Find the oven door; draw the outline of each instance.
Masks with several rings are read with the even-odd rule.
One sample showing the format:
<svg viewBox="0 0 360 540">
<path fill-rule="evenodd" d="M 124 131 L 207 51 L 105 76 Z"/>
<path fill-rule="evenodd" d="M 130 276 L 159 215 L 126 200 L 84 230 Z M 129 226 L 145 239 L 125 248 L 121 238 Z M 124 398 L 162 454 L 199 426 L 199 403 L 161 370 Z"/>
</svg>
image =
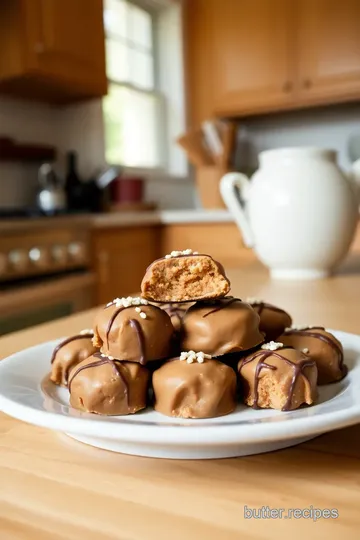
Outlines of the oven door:
<svg viewBox="0 0 360 540">
<path fill-rule="evenodd" d="M 95 286 L 95 275 L 89 272 L 80 273 L 48 279 L 36 284 L 25 284 L 10 288 L 0 293 L 0 335 L 6 334 L 72 314 L 90 308 L 94 306 Z"/>
</svg>

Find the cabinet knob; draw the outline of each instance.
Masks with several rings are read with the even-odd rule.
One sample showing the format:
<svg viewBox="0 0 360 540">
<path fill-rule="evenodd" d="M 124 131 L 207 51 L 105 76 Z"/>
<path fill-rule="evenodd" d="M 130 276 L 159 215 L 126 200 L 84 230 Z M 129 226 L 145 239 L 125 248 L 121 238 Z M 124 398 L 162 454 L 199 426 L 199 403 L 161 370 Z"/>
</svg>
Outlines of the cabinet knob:
<svg viewBox="0 0 360 540">
<path fill-rule="evenodd" d="M 309 79 L 305 79 L 303 82 L 303 87 L 306 89 L 310 89 L 312 86 L 312 81 Z"/>
<path fill-rule="evenodd" d="M 293 87 L 293 86 L 292 82 L 288 81 L 286 81 L 283 85 L 283 87 L 282 88 L 284 93 L 290 93 L 292 91 Z"/>
</svg>

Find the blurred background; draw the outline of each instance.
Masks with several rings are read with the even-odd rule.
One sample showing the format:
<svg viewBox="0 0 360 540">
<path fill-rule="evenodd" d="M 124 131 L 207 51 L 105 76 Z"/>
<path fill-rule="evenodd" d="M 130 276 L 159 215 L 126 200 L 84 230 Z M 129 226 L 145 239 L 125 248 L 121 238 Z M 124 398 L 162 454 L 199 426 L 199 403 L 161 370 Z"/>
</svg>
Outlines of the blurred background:
<svg viewBox="0 0 360 540">
<path fill-rule="evenodd" d="M 251 174 L 257 169 L 259 151 L 285 146 L 313 145 L 338 150 L 340 165 L 347 170 L 360 155 L 360 1 L 354 0 L 42 0 L 0 0 L 0 334 L 63 316 L 138 290 L 144 269 L 151 260 L 174 249 L 190 248 L 211 253 L 228 267 L 236 267 L 256 257 L 243 246 L 241 235 L 219 194 L 219 180 L 225 172 L 237 170 Z M 360 236 L 352 247 L 360 250 Z"/>
</svg>

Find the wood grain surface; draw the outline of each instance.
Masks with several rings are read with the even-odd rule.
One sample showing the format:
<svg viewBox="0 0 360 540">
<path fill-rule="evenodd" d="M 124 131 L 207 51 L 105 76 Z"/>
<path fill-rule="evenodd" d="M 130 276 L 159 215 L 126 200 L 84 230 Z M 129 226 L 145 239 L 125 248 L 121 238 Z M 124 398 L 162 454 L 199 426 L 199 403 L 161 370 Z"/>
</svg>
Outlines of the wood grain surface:
<svg viewBox="0 0 360 540">
<path fill-rule="evenodd" d="M 293 448 L 262 455 L 232 459 L 205 461 L 177 461 L 142 458 L 116 454 L 85 446 L 58 433 L 23 423 L 0 414 L 0 540 L 61 540 L 176 540 L 301 539 L 305 538 L 321 540 L 358 539 L 360 534 L 360 427 L 356 426 L 327 434 Z M 266 272 L 257 264 L 229 272 L 233 293 L 242 297 L 255 296 L 276 302 L 292 312 L 295 322 L 321 323 L 328 326 L 360 333 L 360 272 L 360 260 L 351 260 L 338 277 L 306 284 L 270 281 Z M 88 327 L 94 315 L 93 311 L 0 338 L 0 357 L 5 356 L 22 348 Z M 256 519 L 244 519 L 244 506 L 250 507 L 338 509 L 339 519 Z"/>
</svg>

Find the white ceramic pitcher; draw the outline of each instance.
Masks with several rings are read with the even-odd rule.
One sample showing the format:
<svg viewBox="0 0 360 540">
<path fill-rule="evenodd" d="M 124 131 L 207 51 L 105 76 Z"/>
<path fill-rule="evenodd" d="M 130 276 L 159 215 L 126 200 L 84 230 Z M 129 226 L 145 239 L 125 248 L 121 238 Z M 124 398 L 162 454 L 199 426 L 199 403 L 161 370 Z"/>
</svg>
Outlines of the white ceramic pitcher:
<svg viewBox="0 0 360 540">
<path fill-rule="evenodd" d="M 358 200 L 360 173 L 360 160 L 354 164 L 352 174 L 348 177 L 338 169 L 336 151 L 317 148 L 285 148 L 261 152 L 259 158 L 260 166 L 250 181 L 246 176 L 240 173 L 228 173 L 222 178 L 220 187 L 222 196 L 242 233 L 243 239 L 246 246 L 254 249 L 260 260 L 270 268 L 272 277 L 286 279 L 313 279 L 327 276 L 346 255 L 351 244 L 359 217 Z"/>
</svg>

